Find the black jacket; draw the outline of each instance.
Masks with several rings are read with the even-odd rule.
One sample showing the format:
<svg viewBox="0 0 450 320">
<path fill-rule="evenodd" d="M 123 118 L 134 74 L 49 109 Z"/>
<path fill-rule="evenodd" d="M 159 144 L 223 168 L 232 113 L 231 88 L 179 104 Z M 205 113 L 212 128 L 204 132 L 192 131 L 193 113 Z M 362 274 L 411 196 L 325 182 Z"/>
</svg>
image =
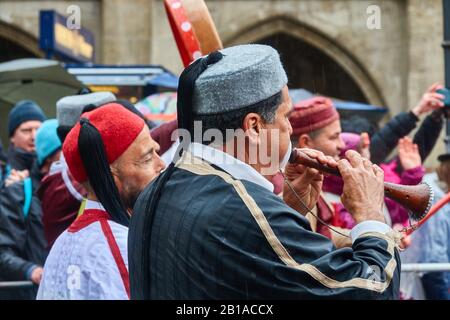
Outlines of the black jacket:
<svg viewBox="0 0 450 320">
<path fill-rule="evenodd" d="M 22 149 L 14 147 L 15 146 L 10 146 L 8 150 L 7 157 L 8 163 L 12 169 L 21 170 L 31 170 L 33 166 L 36 161 L 36 154 L 34 153 L 28 152 Z"/>
<path fill-rule="evenodd" d="M 0 161 L 5 162 L 7 161 L 7 158 L 5 152 L 4 154 L 4 149 L 3 144 L 0 138 Z"/>
<path fill-rule="evenodd" d="M 397 146 L 399 139 L 407 135 L 415 128 L 417 123 L 420 120 L 411 112 L 402 112 L 393 118 L 382 128 L 372 136 L 370 148 L 372 162 L 378 164 L 384 162 L 391 152 Z M 443 125 L 442 115 L 440 111 L 435 111 L 426 117 L 413 139 L 414 143 L 418 144 L 420 154 L 423 162 L 426 159 L 432 150 L 438 138 Z"/>
<path fill-rule="evenodd" d="M 47 246 L 44 235 L 43 226 L 41 218 L 42 214 L 40 203 L 38 198 L 33 195 L 31 199 L 31 204 L 26 217 L 23 208 L 25 200 L 25 195 L 23 182 L 19 182 L 7 187 L 3 187 L 0 191 L 0 281 L 17 281 L 30 280 L 26 278 L 27 271 L 34 265 L 43 266 L 47 253 Z M 0 298 L 14 298 L 19 299 L 34 298 L 36 293 L 36 288 L 31 289 L 13 290 L 0 290 Z"/>
<path fill-rule="evenodd" d="M 33 180 L 33 188 L 36 189 L 39 187 L 42 176 L 39 171 L 37 163 L 37 157 L 36 153 L 31 153 L 19 148 L 13 147 L 15 146 L 10 146 L 8 150 L 7 158 L 10 169 L 21 170 L 29 170 L 30 176 Z"/>
</svg>

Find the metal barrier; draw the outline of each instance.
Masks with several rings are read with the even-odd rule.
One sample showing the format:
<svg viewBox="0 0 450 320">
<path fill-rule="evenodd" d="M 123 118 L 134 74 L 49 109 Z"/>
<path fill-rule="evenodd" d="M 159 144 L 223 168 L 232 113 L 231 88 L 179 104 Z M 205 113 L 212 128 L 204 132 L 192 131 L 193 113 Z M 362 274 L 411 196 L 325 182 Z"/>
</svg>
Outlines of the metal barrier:
<svg viewBox="0 0 450 320">
<path fill-rule="evenodd" d="M 7 282 L 0 282 L 0 289 L 5 289 L 22 288 L 26 288 L 31 287 L 33 286 L 33 282 L 29 281 L 11 281 Z"/>
<path fill-rule="evenodd" d="M 450 263 L 415 263 L 411 264 L 402 264 L 401 271 L 404 272 L 450 272 Z"/>
<path fill-rule="evenodd" d="M 406 272 L 404 273 L 413 272 L 417 273 L 422 272 L 450 272 L 450 263 L 417 263 L 415 264 L 402 264 L 402 268 L 401 272 Z M 31 287 L 34 285 L 31 281 L 13 281 L 11 282 L 0 282 L 0 289 L 24 288 Z"/>
</svg>

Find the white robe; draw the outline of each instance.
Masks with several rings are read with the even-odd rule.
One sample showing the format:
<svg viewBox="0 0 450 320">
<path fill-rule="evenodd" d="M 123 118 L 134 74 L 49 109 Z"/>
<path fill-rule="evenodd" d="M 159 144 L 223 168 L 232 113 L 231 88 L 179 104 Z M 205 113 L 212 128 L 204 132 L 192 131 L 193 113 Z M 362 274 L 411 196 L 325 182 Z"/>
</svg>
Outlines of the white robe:
<svg viewBox="0 0 450 320">
<path fill-rule="evenodd" d="M 43 277 L 37 295 L 37 300 L 69 299 L 80 300 L 109 300 L 128 299 L 123 280 L 106 238 L 102 230 L 100 222 L 96 221 L 76 232 L 65 231 L 58 237 L 51 250 L 44 266 Z M 127 239 L 128 235 L 128 228 L 109 220 L 107 220 L 113 234 L 124 262 L 128 271 Z M 98 209 L 104 211 L 100 203 L 87 200 L 85 209 Z"/>
</svg>

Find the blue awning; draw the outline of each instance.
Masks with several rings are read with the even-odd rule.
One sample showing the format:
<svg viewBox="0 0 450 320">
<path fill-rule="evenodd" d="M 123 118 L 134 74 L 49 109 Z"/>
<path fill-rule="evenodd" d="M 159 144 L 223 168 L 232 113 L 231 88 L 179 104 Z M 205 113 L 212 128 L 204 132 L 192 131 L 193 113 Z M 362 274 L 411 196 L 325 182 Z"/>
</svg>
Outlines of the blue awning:
<svg viewBox="0 0 450 320">
<path fill-rule="evenodd" d="M 343 110 L 364 111 L 369 111 L 374 112 L 385 113 L 388 111 L 387 108 L 366 104 L 361 103 L 344 101 L 340 101 L 334 100 L 334 104 L 338 110 Z"/>
<path fill-rule="evenodd" d="M 177 89 L 178 87 L 178 77 L 168 72 L 165 72 L 158 75 L 149 81 L 149 84 L 173 89 Z"/>
</svg>

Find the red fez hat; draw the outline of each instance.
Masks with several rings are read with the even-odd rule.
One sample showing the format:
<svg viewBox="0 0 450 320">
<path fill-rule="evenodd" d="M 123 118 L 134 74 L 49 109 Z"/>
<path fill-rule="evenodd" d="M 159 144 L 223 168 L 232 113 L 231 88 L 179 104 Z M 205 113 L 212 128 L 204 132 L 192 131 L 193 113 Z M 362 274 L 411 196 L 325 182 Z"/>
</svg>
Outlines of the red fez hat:
<svg viewBox="0 0 450 320">
<path fill-rule="evenodd" d="M 141 118 L 117 103 L 112 102 L 104 105 L 91 111 L 82 114 L 80 118 L 86 118 L 100 133 L 105 149 L 109 165 L 122 155 L 138 136 L 144 127 L 145 123 Z M 63 145 L 63 153 L 69 169 L 72 175 L 77 181 L 82 182 L 87 181 L 87 175 L 81 158 L 79 153 L 78 144 L 78 140 L 80 132 L 80 123 L 77 123 L 68 134 Z"/>
<path fill-rule="evenodd" d="M 293 134 L 294 136 L 302 134 L 309 133 L 327 126 L 334 121 L 339 119 L 339 115 L 331 100 L 324 97 L 316 97 L 301 101 L 295 105 L 289 119 L 293 129 Z"/>
</svg>

